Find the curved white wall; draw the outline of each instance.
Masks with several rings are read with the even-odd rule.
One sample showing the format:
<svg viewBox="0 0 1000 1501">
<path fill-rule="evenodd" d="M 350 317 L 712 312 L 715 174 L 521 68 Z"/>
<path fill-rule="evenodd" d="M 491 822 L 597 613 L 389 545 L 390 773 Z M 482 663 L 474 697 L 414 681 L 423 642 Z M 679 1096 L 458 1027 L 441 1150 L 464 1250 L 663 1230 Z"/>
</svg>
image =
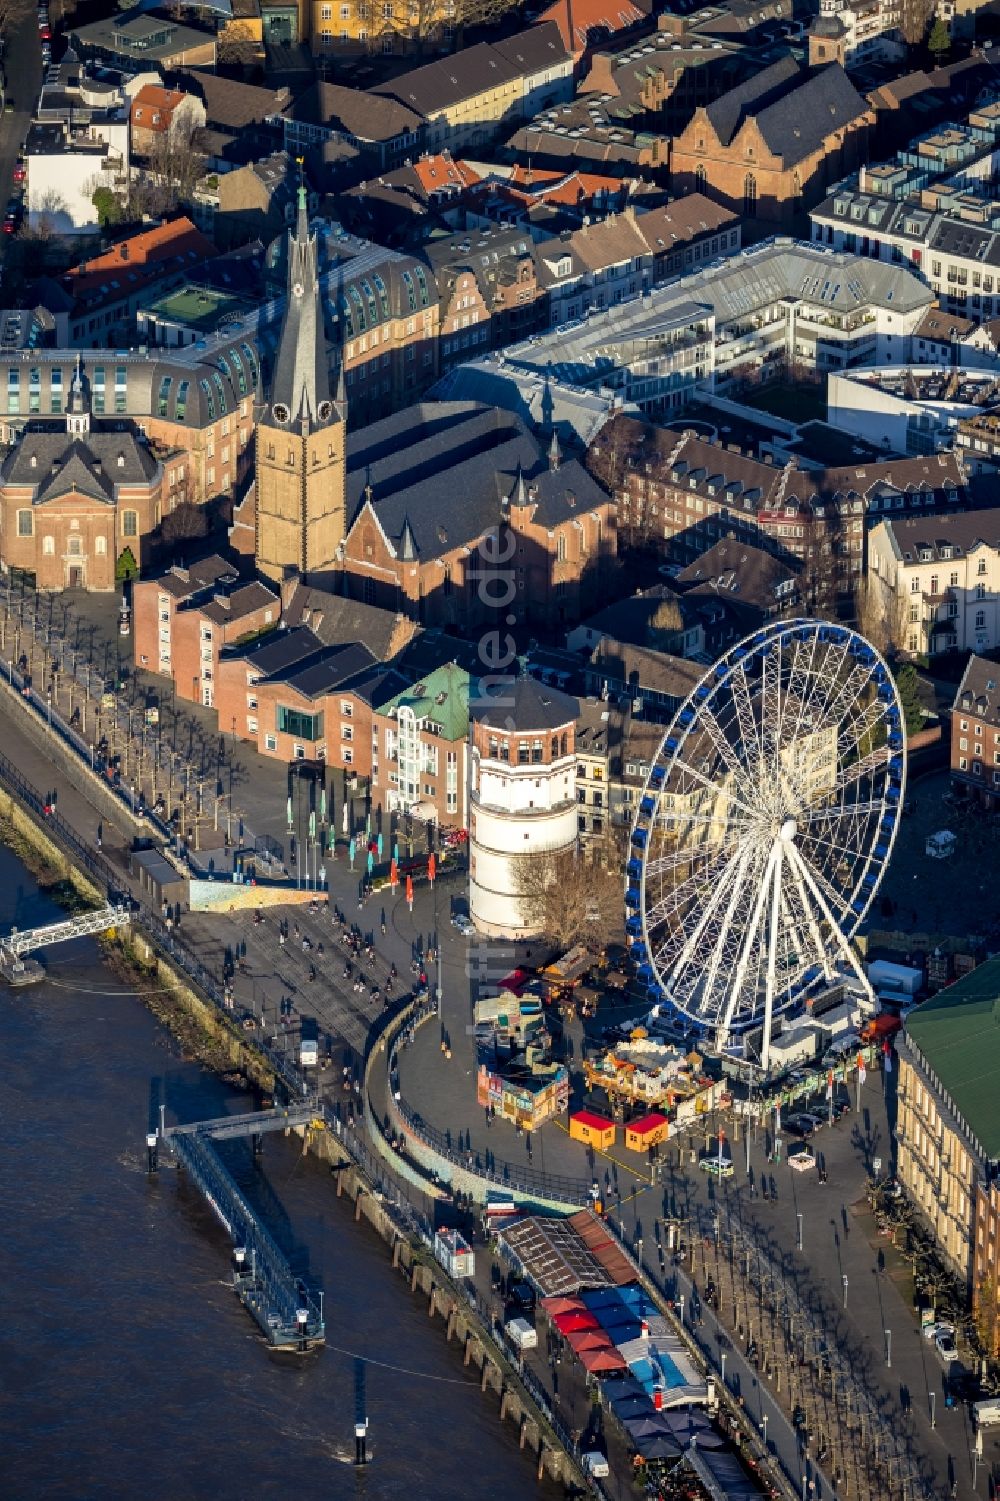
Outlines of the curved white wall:
<svg viewBox="0 0 1000 1501">
<path fill-rule="evenodd" d="M 575 800 L 575 758 L 565 757 L 550 765 L 511 766 L 481 759 L 474 751 L 470 803 L 470 916 L 478 929 L 488 935 L 515 938 L 530 937 L 541 931 L 541 923 L 526 922 L 514 890 L 513 859 L 538 852 L 571 848 L 577 839 L 577 808 Z"/>
</svg>

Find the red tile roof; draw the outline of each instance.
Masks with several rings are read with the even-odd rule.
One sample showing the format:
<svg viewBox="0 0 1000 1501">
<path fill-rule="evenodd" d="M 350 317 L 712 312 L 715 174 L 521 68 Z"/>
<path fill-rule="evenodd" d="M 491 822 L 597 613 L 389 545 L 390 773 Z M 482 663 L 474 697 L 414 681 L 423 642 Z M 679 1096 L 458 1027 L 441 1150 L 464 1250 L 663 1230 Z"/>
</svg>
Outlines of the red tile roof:
<svg viewBox="0 0 1000 1501">
<path fill-rule="evenodd" d="M 588 201 L 603 192 L 612 195 L 621 193 L 625 186 L 621 179 L 576 171 L 567 174 L 549 170 L 529 169 L 516 164 L 505 186 L 510 195 L 529 203 L 538 202 L 559 203 L 574 207 L 582 201 Z"/>
<path fill-rule="evenodd" d="M 187 265 L 194 266 L 217 255 L 216 246 L 186 217 L 182 216 L 121 241 L 100 255 L 69 270 L 60 279 L 64 289 L 79 302 L 121 301 L 134 289 L 154 283 L 160 278 Z"/>
<path fill-rule="evenodd" d="M 413 168 L 425 192 L 429 194 L 447 188 L 459 190 L 476 185 L 482 179 L 465 162 L 453 160 L 448 153 L 440 153 L 435 155 L 422 158 L 415 163 Z"/>
<path fill-rule="evenodd" d="M 148 84 L 142 87 L 133 98 L 131 110 L 131 124 L 145 130 L 164 133 L 170 129 L 174 112 L 187 96 L 183 92 L 176 90 L 169 90 L 157 85 Z"/>
<path fill-rule="evenodd" d="M 628 28 L 647 18 L 644 13 L 630 0 L 555 0 L 554 4 L 537 17 L 537 25 L 551 20 L 557 24 L 564 44 L 570 52 L 581 53 L 586 49 L 589 32 L 604 28 L 611 34 Z"/>
</svg>

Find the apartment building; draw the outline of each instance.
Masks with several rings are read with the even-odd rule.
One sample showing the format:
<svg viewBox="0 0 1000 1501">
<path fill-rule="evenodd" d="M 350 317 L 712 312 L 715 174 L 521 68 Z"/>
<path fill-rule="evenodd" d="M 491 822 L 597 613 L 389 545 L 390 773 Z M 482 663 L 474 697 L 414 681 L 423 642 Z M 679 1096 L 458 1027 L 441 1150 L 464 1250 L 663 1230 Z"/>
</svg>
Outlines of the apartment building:
<svg viewBox="0 0 1000 1501">
<path fill-rule="evenodd" d="M 814 243 L 866 256 L 886 264 L 910 265 L 920 274 L 944 311 L 978 320 L 988 320 L 1000 313 L 1000 225 L 967 220 L 954 214 L 845 187 L 836 190 L 810 213 Z"/>
<path fill-rule="evenodd" d="M 270 631 L 280 620 L 281 605 L 279 596 L 257 580 L 241 583 L 228 564 L 216 557 L 190 570 L 174 568 L 162 578 L 136 582 L 133 591 L 135 665 L 171 677 L 176 698 L 215 708 L 219 662 L 223 651 L 243 640 Z M 236 734 L 236 726 L 219 723 L 221 732 Z"/>
<path fill-rule="evenodd" d="M 1000 645 L 1000 510 L 970 510 L 960 514 L 884 519 L 873 526 L 869 534 L 868 568 L 896 596 L 906 650 L 916 654 L 932 655 L 951 650 L 983 652 Z"/>
<path fill-rule="evenodd" d="M 179 286 L 199 264 L 216 257 L 216 246 L 184 215 L 120 241 L 62 274 L 57 283 L 42 282 L 38 289 L 55 317 L 55 342 L 63 347 L 96 348 L 114 343 L 123 348 L 134 342 L 136 314 L 143 300 Z"/>
<path fill-rule="evenodd" d="M 419 681 L 373 700 L 371 726 L 371 795 L 373 805 L 391 813 L 417 810 L 441 825 L 468 826 L 468 769 L 470 677 L 456 662 L 440 666 Z"/>
<path fill-rule="evenodd" d="M 862 69 L 874 63 L 894 63 L 905 59 L 908 51 L 900 30 L 903 18 L 903 0 L 850 0 L 846 5 L 840 0 L 820 0 L 819 14 L 808 32 L 808 55 L 810 66 L 822 66 L 835 61 L 849 71 Z"/>
<path fill-rule="evenodd" d="M 504 131 L 573 95 L 573 63 L 555 22 L 546 22 L 493 43 L 480 42 L 446 58 L 433 61 L 371 91 L 374 95 L 393 99 L 422 120 L 424 144 L 432 153 L 448 147 L 453 153 L 488 144 Z"/>
<path fill-rule="evenodd" d="M 993 1081 L 1000 1059 L 997 1048 L 1000 995 L 1000 961 L 989 960 L 911 1012 L 897 1046 L 899 1064 L 896 1131 L 898 1179 L 932 1229 L 939 1250 L 976 1305 L 985 1301 L 995 1341 L 998 1303 L 997 1276 L 997 1178 L 1000 1138 Z"/>
<path fill-rule="evenodd" d="M 124 86 L 90 75 L 80 63 L 79 55 L 70 48 L 57 68 L 44 81 L 24 145 L 27 170 L 26 214 L 29 227 L 67 236 L 97 235 L 101 226 L 92 195 L 101 186 L 125 194 L 130 170 L 130 133 L 129 100 Z"/>
<path fill-rule="evenodd" d="M 968 507 L 970 500 L 961 459 L 953 453 L 827 469 L 801 469 L 794 460 L 784 465 L 765 462 L 723 444 L 619 415 L 605 428 L 591 448 L 589 463 L 618 501 L 618 530 L 625 543 L 688 568 L 720 541 L 748 542 L 786 559 L 797 572 L 796 589 L 807 608 L 849 606 L 865 565 L 867 528 L 885 515 L 940 514 Z"/>
<path fill-rule="evenodd" d="M 986 810 L 1000 809 L 1000 671 L 996 664 L 973 655 L 968 662 L 952 707 L 950 759 L 951 780 L 957 791 L 972 798 Z"/>
<path fill-rule="evenodd" d="M 632 401 L 645 412 L 674 413 L 681 410 L 696 389 L 707 384 L 720 393 L 773 368 L 777 373 L 793 364 L 824 372 L 859 364 L 894 363 L 908 354 L 912 334 L 934 297 L 906 267 L 881 265 L 858 256 L 823 251 L 805 241 L 771 242 L 732 257 L 722 239 L 737 232 L 719 228 L 718 247 L 728 258 L 640 297 L 628 298 L 612 311 L 580 319 L 505 352 L 506 363 L 545 377 L 553 373 L 578 385 L 613 392 L 621 403 Z M 554 248 L 547 244 L 537 248 L 541 258 Z"/>
</svg>

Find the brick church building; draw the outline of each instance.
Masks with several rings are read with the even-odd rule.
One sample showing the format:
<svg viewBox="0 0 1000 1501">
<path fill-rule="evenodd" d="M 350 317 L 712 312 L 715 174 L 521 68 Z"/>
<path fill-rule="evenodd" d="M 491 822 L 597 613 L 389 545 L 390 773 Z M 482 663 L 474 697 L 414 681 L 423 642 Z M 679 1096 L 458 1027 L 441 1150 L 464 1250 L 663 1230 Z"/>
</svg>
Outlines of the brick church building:
<svg viewBox="0 0 1000 1501">
<path fill-rule="evenodd" d="M 748 217 L 779 221 L 816 203 L 829 188 L 865 160 L 869 132 L 875 121 L 874 111 L 855 88 L 838 62 L 813 70 L 801 69 L 794 59 L 787 56 L 695 112 L 687 127 L 675 138 L 671 150 L 671 183 L 676 193 L 698 191 Z"/>
</svg>

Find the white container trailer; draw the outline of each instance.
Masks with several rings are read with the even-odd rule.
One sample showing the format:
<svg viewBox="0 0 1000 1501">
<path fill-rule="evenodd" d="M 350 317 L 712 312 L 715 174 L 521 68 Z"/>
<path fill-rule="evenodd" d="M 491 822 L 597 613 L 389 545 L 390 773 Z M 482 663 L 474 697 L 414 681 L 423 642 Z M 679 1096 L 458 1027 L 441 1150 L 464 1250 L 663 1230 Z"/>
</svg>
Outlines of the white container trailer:
<svg viewBox="0 0 1000 1501">
<path fill-rule="evenodd" d="M 449 1276 L 457 1280 L 473 1276 L 475 1269 L 474 1251 L 457 1231 L 452 1229 L 442 1229 L 435 1234 L 434 1251 L 436 1257 Z"/>
<path fill-rule="evenodd" d="M 526 1318 L 516 1317 L 509 1320 L 506 1325 L 506 1330 L 512 1342 L 518 1350 L 523 1351 L 536 1348 L 538 1344 L 537 1330 Z"/>
<path fill-rule="evenodd" d="M 896 995 L 915 997 L 923 985 L 923 973 L 921 969 L 882 960 L 875 960 L 868 965 L 868 978 L 874 990 L 879 993 L 886 992 Z"/>
</svg>

